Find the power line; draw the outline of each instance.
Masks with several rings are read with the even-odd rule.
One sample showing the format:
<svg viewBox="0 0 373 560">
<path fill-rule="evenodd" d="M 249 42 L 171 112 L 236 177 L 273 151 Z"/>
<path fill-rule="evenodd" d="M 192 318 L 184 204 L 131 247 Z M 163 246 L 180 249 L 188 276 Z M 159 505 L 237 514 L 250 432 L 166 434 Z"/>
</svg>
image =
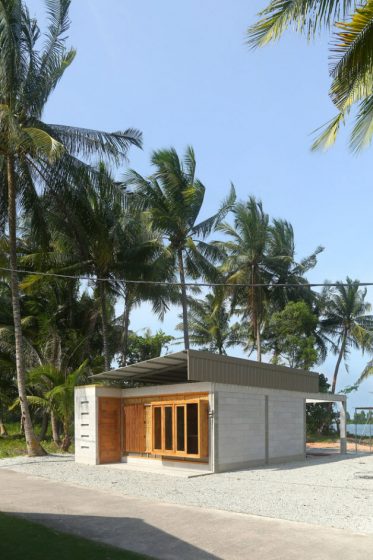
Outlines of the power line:
<svg viewBox="0 0 373 560">
<path fill-rule="evenodd" d="M 308 288 L 325 287 L 332 287 L 343 286 L 348 288 L 349 284 L 344 282 L 308 283 L 301 284 L 297 283 L 236 283 L 210 282 L 185 282 L 184 286 L 191 287 L 240 287 L 251 288 L 255 287 L 286 288 L 295 288 L 304 287 Z M 9 272 L 15 272 L 18 274 L 24 274 L 47 277 L 53 277 L 66 279 L 107 282 L 112 282 L 114 279 L 79 275 L 71 275 L 49 272 L 32 271 L 19 269 L 14 270 L 10 268 L 0 267 L 0 271 Z M 182 282 L 172 281 L 131 280 L 117 278 L 116 281 L 126 284 L 141 285 L 183 286 Z M 373 286 L 373 282 L 358 282 L 359 286 L 364 287 L 369 287 Z"/>
</svg>

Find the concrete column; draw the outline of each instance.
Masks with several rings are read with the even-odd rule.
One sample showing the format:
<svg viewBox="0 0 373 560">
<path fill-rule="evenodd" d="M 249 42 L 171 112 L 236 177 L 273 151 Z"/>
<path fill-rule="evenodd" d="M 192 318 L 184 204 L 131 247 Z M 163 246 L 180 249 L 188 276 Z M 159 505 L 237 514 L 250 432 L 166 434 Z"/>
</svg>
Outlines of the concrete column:
<svg viewBox="0 0 373 560">
<path fill-rule="evenodd" d="M 347 445 L 346 422 L 346 401 L 342 401 L 344 402 L 339 402 L 338 404 L 340 411 L 340 425 L 339 423 L 340 431 L 340 453 L 343 454 L 347 453 Z"/>
<path fill-rule="evenodd" d="M 265 397 L 265 464 L 269 464 L 269 398 L 267 394 Z"/>
</svg>

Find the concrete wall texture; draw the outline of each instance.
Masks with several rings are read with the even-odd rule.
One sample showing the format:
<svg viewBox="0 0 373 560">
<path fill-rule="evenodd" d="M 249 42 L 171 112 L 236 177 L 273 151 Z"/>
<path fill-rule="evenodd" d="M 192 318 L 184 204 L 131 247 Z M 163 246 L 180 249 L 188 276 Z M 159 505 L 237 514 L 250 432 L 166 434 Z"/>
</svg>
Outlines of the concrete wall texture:
<svg viewBox="0 0 373 560">
<path fill-rule="evenodd" d="M 300 394 L 273 390 L 267 391 L 258 389 L 217 384 L 214 389 L 215 397 L 215 453 L 214 471 L 219 472 L 253 466 L 283 462 L 305 458 L 305 430 L 304 397 Z"/>
<path fill-rule="evenodd" d="M 209 467 L 211 471 L 220 472 L 253 466 L 301 459 L 305 457 L 305 395 L 293 392 L 213 383 L 192 383 L 186 384 L 123 390 L 114 388 L 94 386 L 78 387 L 75 391 L 75 457 L 77 462 L 96 465 L 99 461 L 98 446 L 98 397 L 123 397 L 199 391 L 210 393 L 210 430 L 209 438 L 210 462 Z"/>
</svg>

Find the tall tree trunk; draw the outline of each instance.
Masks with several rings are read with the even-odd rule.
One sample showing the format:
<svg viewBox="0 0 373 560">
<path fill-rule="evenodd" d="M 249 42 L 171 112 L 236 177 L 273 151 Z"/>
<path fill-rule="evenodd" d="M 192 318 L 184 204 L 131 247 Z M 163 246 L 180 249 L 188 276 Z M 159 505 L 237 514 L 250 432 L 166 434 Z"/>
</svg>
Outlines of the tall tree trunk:
<svg viewBox="0 0 373 560">
<path fill-rule="evenodd" d="M 257 355 L 257 361 L 260 362 L 262 361 L 261 342 L 261 339 L 260 324 L 258 320 L 256 320 L 256 335 Z"/>
<path fill-rule="evenodd" d="M 0 412 L 0 436 L 7 436 L 8 434 L 7 430 Z"/>
<path fill-rule="evenodd" d="M 48 427 L 49 420 L 48 415 L 48 413 L 44 412 L 42 417 L 42 421 L 41 430 L 38 439 L 40 440 L 38 441 L 43 441 L 45 439 Z"/>
<path fill-rule="evenodd" d="M 51 424 L 52 434 L 52 438 L 54 442 L 59 447 L 61 442 L 60 439 L 58 424 L 58 421 L 56 416 L 54 412 L 52 410 L 51 415 Z"/>
<path fill-rule="evenodd" d="M 249 308 L 251 308 L 252 326 L 253 333 L 253 337 L 255 341 L 257 352 L 257 361 L 260 362 L 262 361 L 261 347 L 261 339 L 259 314 L 257 296 L 256 289 L 261 290 L 255 286 L 257 279 L 255 266 L 254 262 L 251 266 L 251 290 L 249 294 Z M 258 290 L 258 294 L 261 293 Z"/>
<path fill-rule="evenodd" d="M 122 365 L 125 366 L 127 365 L 128 345 L 128 340 L 130 319 L 130 315 L 132 304 L 129 292 L 129 290 L 126 286 L 125 291 L 125 302 L 123 314 L 122 333 Z"/>
<path fill-rule="evenodd" d="M 183 320 L 184 342 L 185 349 L 189 349 L 190 346 L 189 341 L 188 316 L 187 302 L 187 298 L 185 282 L 185 275 L 183 257 L 182 250 L 178 250 L 178 264 L 179 272 L 181 287 L 181 292 L 182 310 Z"/>
<path fill-rule="evenodd" d="M 108 342 L 107 314 L 106 301 L 106 294 L 105 285 L 103 281 L 99 281 L 99 288 L 101 307 L 102 328 L 103 344 L 103 351 L 104 357 L 105 371 L 108 371 L 110 368 L 110 360 Z"/>
<path fill-rule="evenodd" d="M 347 331 L 345 327 L 343 334 L 341 346 L 338 356 L 338 357 L 334 372 L 332 386 L 331 391 L 334 395 L 335 392 L 337 380 L 339 369 L 344 353 L 346 347 L 347 337 Z"/>
<path fill-rule="evenodd" d="M 67 452 L 70 446 L 71 442 L 71 438 L 69 434 L 69 422 L 65 420 L 63 422 L 63 437 L 61 445 L 61 449 L 62 451 Z"/>
<path fill-rule="evenodd" d="M 14 170 L 14 161 L 12 157 L 8 155 L 7 160 L 8 207 L 9 241 L 10 265 L 11 271 L 10 276 L 11 282 L 12 304 L 15 342 L 17 382 L 22 418 L 24 427 L 28 456 L 41 456 L 46 454 L 35 435 L 33 428 L 30 412 L 27 399 L 25 372 L 23 360 L 23 349 L 20 306 L 19 287 L 17 272 L 17 259 L 16 246 L 17 242 L 16 209 L 16 190 Z"/>
</svg>

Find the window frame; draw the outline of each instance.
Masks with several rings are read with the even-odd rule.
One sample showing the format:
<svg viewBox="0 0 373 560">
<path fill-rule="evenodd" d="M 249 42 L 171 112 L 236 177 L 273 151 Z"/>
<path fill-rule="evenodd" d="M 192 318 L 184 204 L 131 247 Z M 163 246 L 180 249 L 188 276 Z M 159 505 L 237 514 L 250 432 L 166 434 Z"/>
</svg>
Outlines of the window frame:
<svg viewBox="0 0 373 560">
<path fill-rule="evenodd" d="M 208 445 L 205 453 L 203 453 L 202 439 L 206 437 L 208 442 L 209 426 L 208 414 L 205 422 L 201 415 L 201 409 L 207 405 L 208 412 L 208 399 L 195 398 L 194 399 L 152 402 L 151 404 L 152 410 L 151 419 L 152 417 L 151 436 L 152 446 L 151 453 L 158 455 L 179 457 L 182 458 L 193 458 L 195 459 L 208 458 L 209 454 Z M 198 453 L 187 453 L 188 437 L 187 404 L 196 404 L 198 413 Z M 181 406 L 184 410 L 184 451 L 177 450 L 177 408 Z M 165 442 L 166 438 L 165 429 L 165 409 L 172 406 L 172 436 L 173 450 L 166 449 Z M 155 448 L 155 409 L 161 408 L 161 448 Z M 201 404 L 206 402 L 206 405 Z"/>
</svg>

